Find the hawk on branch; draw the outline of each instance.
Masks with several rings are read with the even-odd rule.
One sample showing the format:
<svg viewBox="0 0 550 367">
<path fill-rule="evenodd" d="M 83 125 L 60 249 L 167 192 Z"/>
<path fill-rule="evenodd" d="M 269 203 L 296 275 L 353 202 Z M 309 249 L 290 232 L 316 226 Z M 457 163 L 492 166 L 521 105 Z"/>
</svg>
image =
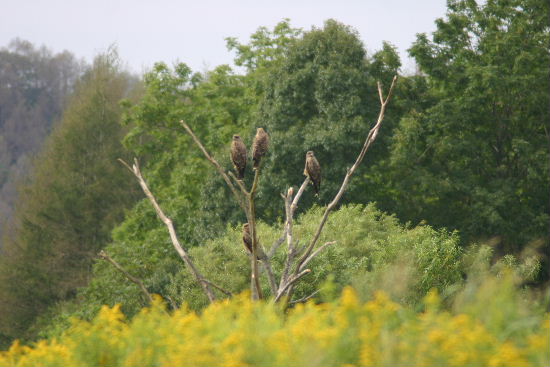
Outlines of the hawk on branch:
<svg viewBox="0 0 550 367">
<path fill-rule="evenodd" d="M 306 155 L 306 160 L 305 164 L 304 175 L 308 176 L 311 180 L 316 194 L 318 197 L 320 187 L 321 179 L 321 169 L 319 163 L 315 157 L 313 151 L 308 151 Z"/>
<path fill-rule="evenodd" d="M 247 150 L 245 145 L 239 135 L 233 135 L 233 138 L 231 146 L 231 159 L 237 174 L 238 179 L 242 180 L 244 177 L 245 170 L 247 162 Z"/>
<path fill-rule="evenodd" d="M 243 235 L 242 240 L 243 238 L 243 243 L 248 252 L 251 254 L 253 253 L 252 244 L 252 239 L 250 231 L 249 223 L 245 223 L 244 225 L 243 223 Z M 256 257 L 257 260 L 260 260 L 260 256 L 259 253 Z"/>
<path fill-rule="evenodd" d="M 251 253 L 252 253 L 252 242 L 249 225 L 250 224 L 246 223 L 243 226 L 243 243 L 246 249 Z"/>
<path fill-rule="evenodd" d="M 265 155 L 268 149 L 269 143 L 269 137 L 263 128 L 257 128 L 257 132 L 254 139 L 253 146 L 252 154 L 253 158 L 253 168 L 257 170 L 260 165 L 261 158 Z"/>
</svg>

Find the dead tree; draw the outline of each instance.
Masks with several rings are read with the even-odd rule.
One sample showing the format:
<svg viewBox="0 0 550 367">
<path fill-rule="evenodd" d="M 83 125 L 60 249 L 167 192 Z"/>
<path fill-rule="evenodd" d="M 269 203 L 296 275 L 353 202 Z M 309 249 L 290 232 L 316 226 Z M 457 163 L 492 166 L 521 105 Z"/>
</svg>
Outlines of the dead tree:
<svg viewBox="0 0 550 367">
<path fill-rule="evenodd" d="M 326 209 L 314 236 L 306 247 L 298 248 L 293 236 L 293 219 L 298 203 L 310 181 L 309 176 L 305 179 L 295 196 L 291 187 L 284 196 L 286 220 L 282 235 L 279 240 L 274 243 L 268 254 L 258 241 L 256 226 L 255 204 L 254 199 L 257 191 L 261 170 L 261 166 L 255 171 L 254 180 L 250 191 L 247 190 L 242 181 L 237 179 L 233 173 L 226 174 L 219 164 L 207 151 L 203 145 L 190 128 L 184 121 L 180 122 L 206 157 L 216 168 L 228 186 L 246 215 L 250 228 L 253 249 L 251 260 L 253 292 L 258 298 L 262 297 L 258 276 L 257 258 L 265 269 L 273 296 L 277 303 L 284 295 L 289 302 L 293 294 L 294 284 L 312 270 L 305 268 L 311 260 L 327 247 L 335 243 L 334 241 L 326 243 L 316 248 L 317 242 L 331 211 L 337 206 L 347 188 L 351 177 L 361 163 L 367 151 L 377 137 L 388 104 L 391 98 L 397 80 L 394 76 L 388 93 L 385 98 L 380 82 L 378 85 L 378 92 L 381 106 L 378 118 L 374 127 L 369 131 L 364 144 L 354 164 L 347 172 L 340 188 Z M 278 283 L 271 269 L 270 260 L 285 239 L 288 247 L 287 255 L 282 273 Z M 229 180 L 229 175 L 234 181 Z"/>
<path fill-rule="evenodd" d="M 332 200 L 326 208 L 313 237 L 306 245 L 300 246 L 293 236 L 293 219 L 300 199 L 304 193 L 310 182 L 310 177 L 306 178 L 296 193 L 291 186 L 285 194 L 281 194 L 284 200 L 286 219 L 281 237 L 273 244 L 268 253 L 260 243 L 256 225 L 255 198 L 259 185 L 261 173 L 261 163 L 255 168 L 254 179 L 250 189 L 230 171 L 226 173 L 220 164 L 214 159 L 188 125 L 182 119 L 181 124 L 207 159 L 219 173 L 231 191 L 235 199 L 247 218 L 252 244 L 252 250 L 250 255 L 251 269 L 251 291 L 254 299 L 262 299 L 263 295 L 260 282 L 259 263 L 264 269 L 272 295 L 275 302 L 283 300 L 288 304 L 303 302 L 313 297 L 317 291 L 310 295 L 298 300 L 291 300 L 295 285 L 301 278 L 312 271 L 306 266 L 327 247 L 337 242 L 333 241 L 317 246 L 318 241 L 331 212 L 336 208 L 347 188 L 351 178 L 361 163 L 367 151 L 376 139 L 383 120 L 386 108 L 391 98 L 398 76 L 394 76 L 389 90 L 385 98 L 380 82 L 378 84 L 378 92 L 380 100 L 380 111 L 374 127 L 370 130 L 354 164 L 348 170 L 339 189 Z M 159 217 L 167 227 L 174 247 L 203 291 L 211 302 L 216 299 L 214 289 L 230 297 L 231 293 L 209 281 L 200 273 L 193 261 L 179 241 L 171 220 L 163 212 L 142 176 L 137 159 L 131 167 L 122 161 L 127 168 L 135 175 L 141 187 L 155 209 Z M 271 267 L 271 259 L 285 241 L 288 249 L 283 269 L 278 280 Z"/>
</svg>

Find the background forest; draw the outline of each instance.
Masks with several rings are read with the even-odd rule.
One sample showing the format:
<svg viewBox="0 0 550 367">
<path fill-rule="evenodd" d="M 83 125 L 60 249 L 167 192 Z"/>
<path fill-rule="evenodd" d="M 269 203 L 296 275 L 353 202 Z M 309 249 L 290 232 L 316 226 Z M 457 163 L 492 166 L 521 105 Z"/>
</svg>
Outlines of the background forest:
<svg viewBox="0 0 550 367">
<path fill-rule="evenodd" d="M 422 325 L 417 313 L 425 312 L 443 325 L 454 315 L 467 314 L 499 341 L 494 350 L 513 344 L 525 362 L 543 365 L 550 357 L 531 345 L 527 336 L 539 335 L 549 307 L 550 161 L 550 6 L 546 0 L 487 1 L 481 5 L 469 0 L 449 1 L 446 18 L 436 20 L 437 30 L 431 35 L 419 34 L 408 51 L 417 63 L 417 73 L 401 76 L 399 54 L 389 41 L 379 50 L 369 53 L 352 27 L 328 19 L 322 28 L 297 29 L 286 19 L 272 29 L 261 27 L 245 42 L 227 37 L 227 47 L 235 56 L 234 65 L 222 65 L 205 72 L 192 71 L 184 62 L 170 66 L 160 62 L 141 77 L 127 73 L 113 48 L 86 65 L 68 52 L 57 54 L 18 39 L 0 51 L 0 345 L 6 350 L 16 338 L 28 343 L 41 338 L 61 337 L 78 344 L 71 317 L 93 321 L 98 313 L 120 319 L 101 306 L 121 304 L 120 309 L 132 322 L 132 332 L 139 334 L 140 322 L 149 322 L 141 308 L 149 304 L 137 286 L 97 255 L 102 249 L 167 304 L 168 309 L 202 312 L 209 302 L 172 248 L 168 232 L 132 176 L 117 160 L 139 158 L 145 179 L 202 272 L 236 295 L 250 287 L 249 261 L 241 239 L 245 219 L 224 183 L 180 125 L 183 118 L 226 171 L 231 169 L 229 150 L 232 134 L 239 134 L 249 147 L 258 126 L 264 127 L 272 139 L 257 197 L 259 236 L 267 247 L 279 237 L 284 219 L 284 203 L 279 194 L 302 183 L 305 152 L 313 150 L 322 167 L 323 180 L 318 198 L 310 187 L 299 204 L 295 229 L 297 238 L 308 238 L 315 230 L 324 208 L 334 196 L 378 115 L 377 80 L 388 88 L 394 75 L 400 76 L 377 140 L 352 179 L 339 207 L 330 217 L 320 242 L 337 241 L 311 263 L 312 272 L 296 287 L 296 300 L 316 292 L 313 302 L 341 307 L 352 298 L 355 305 L 379 305 L 378 312 L 400 308 L 411 312 L 390 321 L 403 326 L 406 340 L 416 340 L 411 325 Z M 369 341 L 410 359 L 395 360 L 365 352 L 329 354 L 313 364 L 421 361 L 396 345 Z M 332 322 L 315 315 L 313 303 L 296 318 L 311 316 L 326 328 Z M 233 300 L 243 307 L 272 307 L 250 304 L 240 296 Z M 296 353 L 309 362 L 305 340 Z M 110 365 L 130 361 L 117 353 Z M 35 363 L 0 358 L 0 364 Z M 279 272 L 285 259 L 274 257 L 275 270 Z M 241 356 L 236 360 L 260 363 L 260 359 Z M 150 314 L 163 314 L 158 301 Z M 429 362 L 461 359 L 437 356 Z M 350 341 L 343 330 L 339 342 Z M 13 355 L 30 353 L 11 348 Z M 448 320 L 435 317 L 448 311 Z M 251 170 L 244 181 L 253 180 Z"/>
</svg>

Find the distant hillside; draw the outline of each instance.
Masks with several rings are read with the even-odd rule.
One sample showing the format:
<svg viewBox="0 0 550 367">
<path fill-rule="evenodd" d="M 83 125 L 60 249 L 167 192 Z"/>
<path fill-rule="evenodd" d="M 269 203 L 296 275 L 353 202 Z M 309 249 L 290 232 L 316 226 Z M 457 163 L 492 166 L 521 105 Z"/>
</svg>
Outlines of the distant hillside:
<svg viewBox="0 0 550 367">
<path fill-rule="evenodd" d="M 15 39 L 6 47 L 0 49 L 0 248 L 4 227 L 11 218 L 17 194 L 16 189 L 17 183 L 27 177 L 30 167 L 30 157 L 40 150 L 45 139 L 52 130 L 55 122 L 59 120 L 67 97 L 84 68 L 83 62 L 76 59 L 74 55 L 67 51 L 55 54 L 44 46 L 38 47 L 27 41 Z"/>
</svg>

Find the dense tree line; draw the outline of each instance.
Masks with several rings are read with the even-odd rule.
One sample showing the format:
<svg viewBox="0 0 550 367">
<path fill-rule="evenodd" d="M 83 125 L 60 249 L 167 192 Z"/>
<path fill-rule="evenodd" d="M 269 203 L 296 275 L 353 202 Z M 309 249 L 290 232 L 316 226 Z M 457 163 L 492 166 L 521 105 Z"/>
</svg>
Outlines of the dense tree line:
<svg viewBox="0 0 550 367">
<path fill-rule="evenodd" d="M 239 134 L 249 147 L 257 127 L 264 127 L 271 136 L 271 149 L 264 163 L 257 212 L 268 244 L 284 213 L 280 192 L 301 183 L 305 152 L 312 149 L 321 163 L 323 178 L 319 197 L 306 196 L 300 204 L 304 229 L 333 195 L 377 115 L 376 81 L 387 84 L 400 67 L 399 55 L 390 43 L 369 55 L 354 29 L 330 19 L 323 27 L 305 31 L 292 28 L 287 20 L 270 30 L 261 27 L 246 44 L 229 37 L 228 48 L 236 52 L 235 64 L 247 70 L 241 75 L 225 64 L 205 73 L 194 73 L 183 62 L 170 67 L 161 62 L 143 76 L 145 88 L 140 99 L 123 103 L 123 113 L 116 102 L 125 95 L 127 84 L 117 72 L 101 84 L 93 84 L 86 105 L 66 111 L 71 120 L 83 122 L 56 134 L 44 154 L 50 165 L 65 167 L 61 152 L 71 147 L 98 164 L 91 179 L 79 160 L 67 160 L 68 167 L 49 178 L 51 194 L 39 199 L 31 187 L 20 213 L 15 237 L 39 246 L 17 245 L 19 255 L 10 257 L 10 272 L 3 271 L 3 284 L 25 273 L 30 282 L 20 289 L 2 288 L 26 300 L 34 285 L 57 279 L 50 291 L 43 291 L 25 311 L 15 313 L 16 304 L 2 303 L 12 325 L 0 325 L 11 336 L 20 335 L 33 321 L 24 312 L 46 311 L 35 328 L 55 329 L 70 314 L 92 317 L 101 304 L 123 303 L 126 312 L 133 314 L 142 306 L 139 290 L 103 262 L 94 264 L 92 281 L 68 302 L 60 302 L 78 286 L 87 283 L 91 261 L 93 252 L 104 246 L 123 267 L 142 280 L 150 293 L 158 293 L 175 305 L 189 301 L 196 310 L 205 304 L 171 247 L 168 235 L 145 198 L 134 205 L 110 236 L 110 230 L 131 200 L 132 180 L 106 158 L 125 155 L 118 143 L 121 138 L 127 150 L 140 158 L 146 180 L 193 255 L 227 287 L 236 292 L 247 286 L 246 254 L 240 246 L 237 229 L 246 220 L 229 198 L 229 192 L 178 123 L 183 118 L 226 170 L 230 169 L 229 148 L 232 134 Z M 537 262 L 548 249 L 549 211 L 549 52 L 548 3 L 542 0 L 488 1 L 480 5 L 473 0 L 450 1 L 446 18 L 436 20 L 437 29 L 431 36 L 420 34 L 409 51 L 419 66 L 419 74 L 401 77 L 379 137 L 343 198 L 344 204 L 373 202 L 385 212 L 395 213 L 401 225 L 372 209 L 379 224 L 364 220 L 348 206 L 338 223 L 348 232 L 331 229 L 345 245 L 341 253 L 329 253 L 330 260 L 320 262 L 312 288 L 331 278 L 340 286 L 353 282 L 367 297 L 375 282 L 385 282 L 384 272 L 403 268 L 403 255 L 415 260 L 409 265 L 411 278 L 433 269 L 433 278 L 414 281 L 401 296 L 414 305 L 431 286 L 451 293 L 466 275 L 464 268 L 451 266 L 448 259 L 459 259 L 463 247 L 476 242 L 489 242 L 498 251 L 484 250 L 485 264 L 490 262 L 491 253 L 515 252 L 526 281 L 540 284 L 548 279 Z M 44 268 L 26 268 L 36 256 L 67 254 L 76 254 L 78 262 L 58 262 L 58 272 L 50 273 Z M 97 186 L 87 193 L 75 188 L 100 176 Z M 106 102 L 108 117 L 94 115 L 98 105 Z M 85 133 L 99 139 L 84 149 Z M 345 227 L 347 215 L 356 216 L 353 227 Z M 400 255 L 395 242 L 411 248 Z M 128 126 L 126 131 L 114 123 L 120 119 Z M 361 248 L 362 235 L 373 240 Z M 36 186 L 42 177 L 37 169 Z M 62 222 L 63 231 L 52 225 Z M 84 133 L 75 126 L 88 126 Z M 48 223 L 45 232 L 39 223 Z"/>
<path fill-rule="evenodd" d="M 55 123 L 59 120 L 67 99 L 84 67 L 70 52 L 54 53 L 44 47 L 38 48 L 26 41 L 15 39 L 6 47 L 0 49 L 0 248 L 3 229 L 11 216 L 17 195 L 17 183 L 25 179 L 30 169 L 30 162 L 33 155 L 41 150 L 43 141 L 51 132 Z"/>
<path fill-rule="evenodd" d="M 124 156 L 121 140 L 125 131 L 119 122 L 120 116 L 119 101 L 131 92 L 132 78 L 120 69 L 115 54 L 109 53 L 96 58 L 93 64 L 76 83 L 59 124 L 48 139 L 44 149 L 34 160 L 32 180 L 20 188 L 20 195 L 12 222 L 13 230 L 5 235 L 0 261 L 0 331 L 7 337 L 24 336 L 35 317 L 56 302 L 70 298 L 74 295 L 77 288 L 88 283 L 92 260 L 103 246 L 110 241 L 110 232 L 115 223 L 122 219 L 124 209 L 132 203 L 136 193 L 126 173 L 120 169 L 116 159 Z"/>
</svg>

